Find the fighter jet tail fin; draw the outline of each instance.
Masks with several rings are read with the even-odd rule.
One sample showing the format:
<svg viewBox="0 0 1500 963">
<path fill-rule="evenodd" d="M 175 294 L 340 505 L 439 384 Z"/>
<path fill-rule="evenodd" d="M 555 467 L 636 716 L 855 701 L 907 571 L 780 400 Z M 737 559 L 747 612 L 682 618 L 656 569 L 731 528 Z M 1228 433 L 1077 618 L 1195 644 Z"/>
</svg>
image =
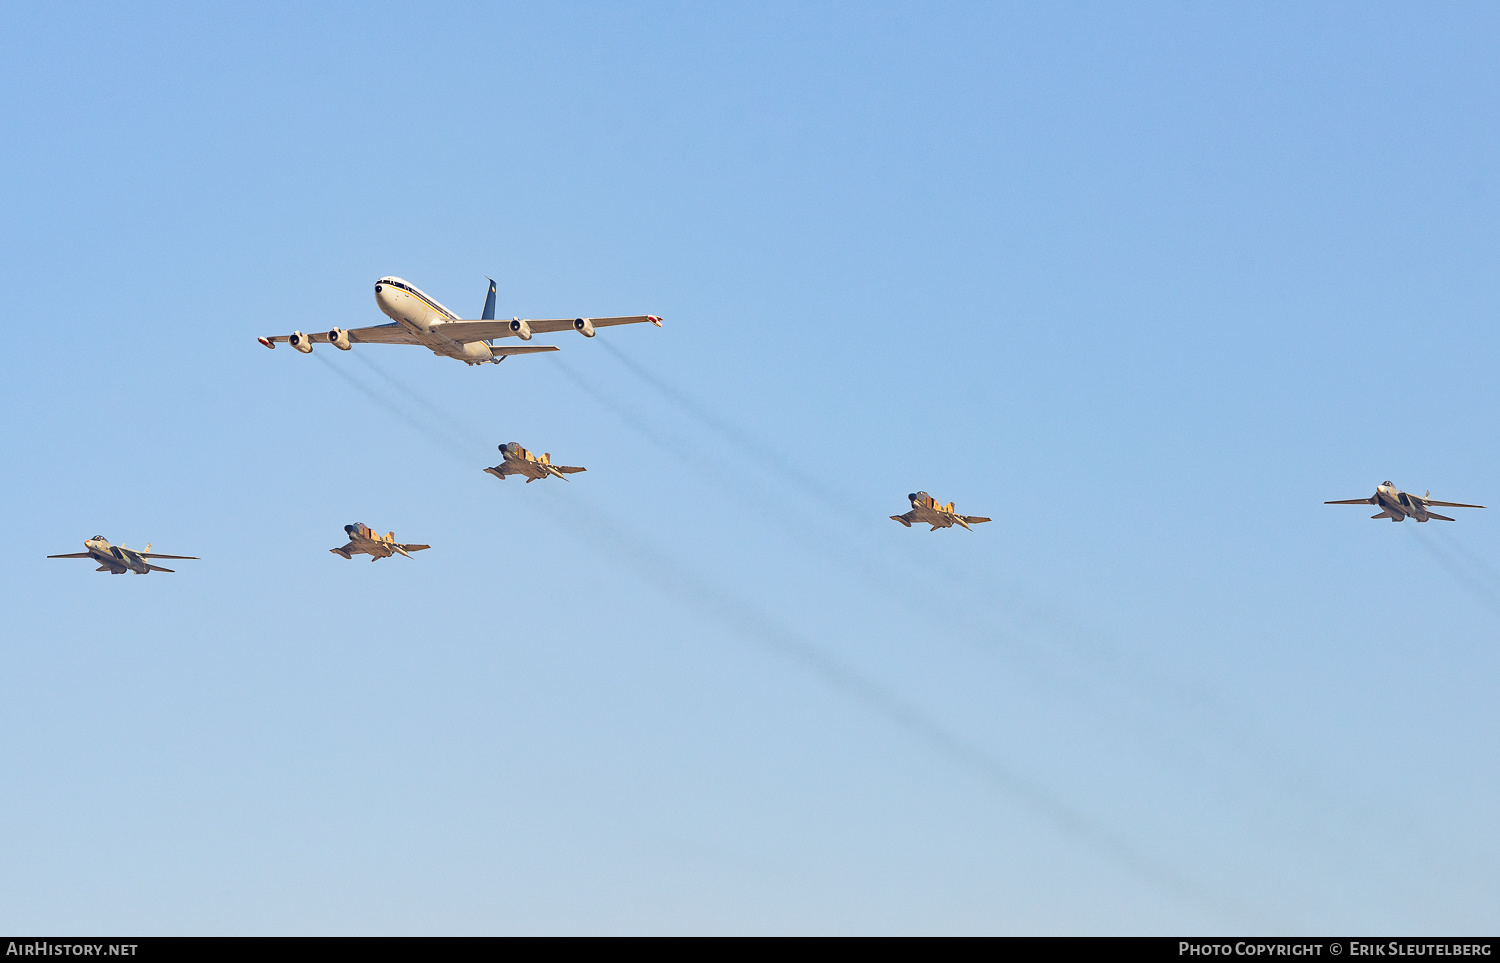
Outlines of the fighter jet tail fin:
<svg viewBox="0 0 1500 963">
<path fill-rule="evenodd" d="M 1455 521 L 1455 519 L 1432 512 L 1428 512 L 1428 518 L 1433 519 L 1449 521 Z"/>
<path fill-rule="evenodd" d="M 156 571 L 172 573 L 174 570 L 149 564 L 146 564 L 146 568 L 151 571 Z"/>
<path fill-rule="evenodd" d="M 1391 518 L 1395 517 L 1388 512 L 1382 512 L 1371 516 L 1372 519 Z"/>
</svg>

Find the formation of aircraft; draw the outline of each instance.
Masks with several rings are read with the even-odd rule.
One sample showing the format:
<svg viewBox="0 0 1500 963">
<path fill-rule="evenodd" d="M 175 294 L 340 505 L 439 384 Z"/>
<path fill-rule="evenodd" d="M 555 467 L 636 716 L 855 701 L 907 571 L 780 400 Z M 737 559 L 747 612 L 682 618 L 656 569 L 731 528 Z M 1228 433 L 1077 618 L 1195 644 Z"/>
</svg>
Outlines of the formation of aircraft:
<svg viewBox="0 0 1500 963">
<path fill-rule="evenodd" d="M 147 545 L 145 550 L 138 552 L 123 545 L 115 546 L 101 535 L 95 535 L 84 542 L 87 552 L 48 556 L 48 558 L 87 558 L 101 563 L 95 571 L 107 571 L 114 575 L 123 574 L 128 571 L 143 575 L 152 571 L 169 572 L 174 570 L 150 564 L 145 559 L 197 560 L 197 557 L 159 554 L 151 552 L 151 543 Z"/>
<path fill-rule="evenodd" d="M 930 531 L 958 525 L 970 531 L 970 525 L 992 521 L 988 517 L 957 515 L 952 502 L 945 505 L 940 504 L 926 492 L 915 492 L 907 496 L 912 506 L 912 510 L 902 515 L 889 516 L 909 528 L 915 523 L 926 523 L 931 526 Z"/>
<path fill-rule="evenodd" d="M 350 329 L 335 328 L 323 333 L 279 335 L 257 338 L 264 347 L 273 348 L 277 342 L 285 342 L 301 353 L 311 353 L 314 344 L 327 343 L 341 350 L 350 350 L 353 344 L 396 344 L 424 346 L 439 356 L 454 358 L 470 365 L 501 362 L 508 356 L 561 350 L 555 345 L 494 345 L 494 339 L 514 337 L 529 343 L 535 334 L 573 330 L 591 339 L 601 327 L 648 322 L 660 327 L 663 319 L 652 315 L 555 319 L 495 319 L 496 286 L 492 278 L 480 320 L 465 320 L 407 281 L 391 275 L 378 280 L 374 286 L 376 305 L 393 322 L 376 326 Z"/>
<path fill-rule="evenodd" d="M 311 353 L 314 344 L 329 344 L 346 352 L 355 344 L 412 344 L 471 365 L 499 362 L 512 355 L 561 350 L 555 345 L 496 345 L 495 340 L 512 337 L 528 343 L 534 335 L 573 330 L 591 339 L 601 327 L 648 322 L 660 327 L 663 319 L 653 315 L 558 319 L 495 319 L 496 283 L 490 278 L 485 303 L 478 320 L 465 320 L 410 283 L 396 276 L 385 276 L 375 282 L 375 302 L 391 323 L 354 329 L 335 328 L 323 333 L 279 335 L 257 338 L 268 349 L 283 341 L 302 353 Z M 1434 519 L 1454 522 L 1454 518 L 1431 511 L 1431 507 L 1480 508 L 1486 506 L 1436 500 L 1398 490 L 1388 479 L 1369 498 L 1329 501 L 1324 504 L 1373 505 L 1381 510 L 1371 517 L 1399 522 L 1411 517 L 1421 524 Z M 118 546 L 97 535 L 85 541 L 86 552 L 47 556 L 51 558 L 88 558 L 100 563 L 97 570 L 118 574 L 173 570 L 150 564 L 147 559 L 196 560 L 194 556 L 165 555 Z M 581 467 L 554 465 L 548 452 L 538 457 L 515 442 L 500 445 L 501 464 L 483 469 L 501 480 L 517 474 L 531 481 L 586 471 Z M 941 504 L 926 492 L 909 493 L 911 511 L 890 517 L 910 529 L 916 522 L 930 525 L 930 530 L 990 522 L 991 518 L 958 514 L 953 503 Z M 344 526 L 350 542 L 329 551 L 350 560 L 354 554 L 370 554 L 372 561 L 430 548 L 424 544 L 397 543 L 393 532 L 383 536 L 359 522 Z"/>
<path fill-rule="evenodd" d="M 363 523 L 357 522 L 343 527 L 350 539 L 344 547 L 329 549 L 333 553 L 352 560 L 352 554 L 367 554 L 372 556 L 372 562 L 398 554 L 411 558 L 410 552 L 428 549 L 430 545 L 396 543 L 393 531 L 382 536 Z"/>
<path fill-rule="evenodd" d="M 1388 518 L 1393 522 L 1400 522 L 1409 516 L 1421 524 L 1433 519 L 1451 521 L 1456 519 L 1429 511 L 1429 506 L 1474 508 L 1483 509 L 1482 505 L 1448 502 L 1431 499 L 1429 490 L 1423 497 L 1397 490 L 1391 481 L 1387 480 L 1379 485 L 1372 496 L 1362 499 L 1328 501 L 1324 504 L 1353 505 L 1373 505 L 1381 509 L 1372 519 Z"/>
<path fill-rule="evenodd" d="M 543 453 L 539 458 L 515 441 L 498 446 L 503 458 L 502 464 L 483 469 L 503 481 L 509 475 L 524 475 L 527 483 L 544 478 L 555 477 L 567 480 L 564 475 L 586 471 L 586 468 L 554 465 L 550 460 L 550 453 Z"/>
</svg>

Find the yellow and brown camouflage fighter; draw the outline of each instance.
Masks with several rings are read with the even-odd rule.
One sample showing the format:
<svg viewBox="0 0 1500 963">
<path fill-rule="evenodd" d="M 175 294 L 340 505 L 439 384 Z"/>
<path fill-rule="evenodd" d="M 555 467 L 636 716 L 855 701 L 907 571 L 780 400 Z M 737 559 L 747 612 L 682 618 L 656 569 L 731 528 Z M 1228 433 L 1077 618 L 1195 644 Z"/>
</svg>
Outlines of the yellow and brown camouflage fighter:
<svg viewBox="0 0 1500 963">
<path fill-rule="evenodd" d="M 503 456 L 502 464 L 483 470 L 502 480 L 512 474 L 525 476 L 528 484 L 533 481 L 550 477 L 565 478 L 565 473 L 585 472 L 586 468 L 554 465 L 550 462 L 550 453 L 543 453 L 539 458 L 515 442 L 498 446 Z"/>
<path fill-rule="evenodd" d="M 396 543 L 393 531 L 383 536 L 367 527 L 364 523 L 357 522 L 343 527 L 351 539 L 344 547 L 329 549 L 333 553 L 350 560 L 353 554 L 368 554 L 372 556 L 372 562 L 398 554 L 408 557 L 410 552 L 428 549 L 430 545 L 420 544 L 404 544 Z"/>
<path fill-rule="evenodd" d="M 910 528 L 914 522 L 931 524 L 931 531 L 956 525 L 969 529 L 970 524 L 987 522 L 992 519 L 985 517 L 960 515 L 956 513 L 952 502 L 942 505 L 926 492 L 918 492 L 907 495 L 912 505 L 912 510 L 902 515 L 894 515 L 890 517 Z"/>
</svg>

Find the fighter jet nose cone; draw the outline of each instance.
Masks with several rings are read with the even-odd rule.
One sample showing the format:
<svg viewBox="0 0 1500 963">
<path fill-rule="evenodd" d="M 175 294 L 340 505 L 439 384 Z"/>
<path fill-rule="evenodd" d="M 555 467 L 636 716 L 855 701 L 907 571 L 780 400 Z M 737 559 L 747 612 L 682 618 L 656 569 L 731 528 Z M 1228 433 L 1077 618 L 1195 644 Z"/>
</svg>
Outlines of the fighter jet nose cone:
<svg viewBox="0 0 1500 963">
<path fill-rule="evenodd" d="M 908 497 L 909 501 L 913 501 L 917 500 L 919 496 L 918 493 L 909 493 L 907 497 Z"/>
<path fill-rule="evenodd" d="M 344 526 L 344 530 L 348 533 L 352 534 L 355 530 L 356 526 L 351 524 Z"/>
</svg>

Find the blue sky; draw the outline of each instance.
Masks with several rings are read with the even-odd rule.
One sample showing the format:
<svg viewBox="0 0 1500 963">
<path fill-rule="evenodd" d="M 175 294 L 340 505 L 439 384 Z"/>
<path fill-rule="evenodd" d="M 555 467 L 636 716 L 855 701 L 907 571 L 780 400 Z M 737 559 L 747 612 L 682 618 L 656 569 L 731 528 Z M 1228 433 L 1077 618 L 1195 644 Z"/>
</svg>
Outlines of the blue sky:
<svg viewBox="0 0 1500 963">
<path fill-rule="evenodd" d="M 1500 503 L 1495 431 L 1498 15 L 1485 5 L 608 5 L 8 8 L 2 15 L 0 186 L 11 337 L 4 367 L 7 633 L 0 655 L 0 923 L 11 931 L 85 933 L 1473 933 L 1500 923 L 1496 678 L 1500 566 L 1491 511 L 1419 527 L 1320 503 L 1366 495 L 1383 479 L 1448 500 Z M 659 314 L 667 324 L 545 338 L 563 351 L 475 370 L 412 348 L 265 352 L 256 335 L 381 323 L 370 288 L 384 274 L 402 275 L 461 312 L 478 312 L 493 275 L 502 315 Z M 93 535 L 204 559 L 144 580 L 41 559 Z M 481 471 L 508 440 L 590 469 L 567 485 L 500 483 Z M 973 531 L 911 532 L 887 520 L 917 488 L 996 520 Z M 355 519 L 433 550 L 373 565 L 328 554 Z"/>
</svg>

